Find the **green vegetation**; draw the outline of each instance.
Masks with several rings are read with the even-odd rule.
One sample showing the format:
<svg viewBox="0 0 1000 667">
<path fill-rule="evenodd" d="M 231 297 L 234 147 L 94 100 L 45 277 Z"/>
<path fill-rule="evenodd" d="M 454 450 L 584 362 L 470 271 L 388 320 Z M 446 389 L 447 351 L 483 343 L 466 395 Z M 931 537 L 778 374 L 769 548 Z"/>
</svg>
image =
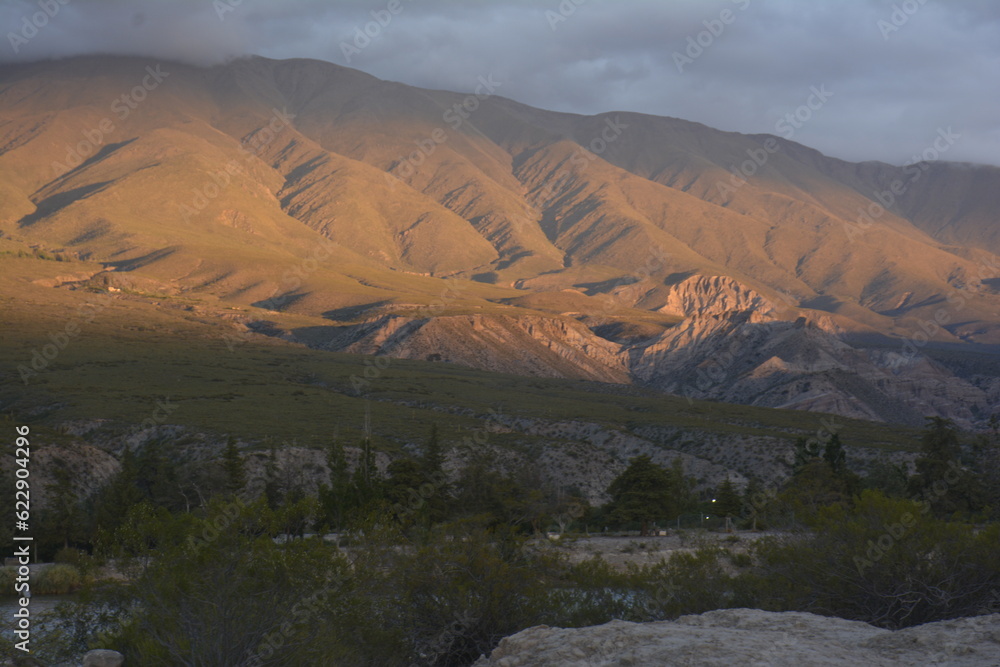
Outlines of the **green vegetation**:
<svg viewBox="0 0 1000 667">
<path fill-rule="evenodd" d="M 177 296 L 162 304 L 123 296 L 92 296 L 96 310 L 79 321 L 81 333 L 24 384 L 17 368 L 30 365 L 34 354 L 67 325 L 67 314 L 79 309 L 79 293 L 47 289 L 65 302 L 42 304 L 0 297 L 0 306 L 7 317 L 0 347 L 0 403 L 34 425 L 54 425 L 76 419 L 105 419 L 124 428 L 145 422 L 173 424 L 265 445 L 265 440 L 325 448 L 334 431 L 350 443 L 363 436 L 360 416 L 370 406 L 373 448 L 395 454 L 437 423 L 443 438 L 479 428 L 491 409 L 509 417 L 590 422 L 622 430 L 665 427 L 692 433 L 774 437 L 789 441 L 821 428 L 822 415 L 711 402 L 693 401 L 638 388 L 580 381 L 503 375 L 447 364 L 330 353 L 257 336 L 220 340 L 219 322 L 210 315 L 218 303 Z M 916 430 L 836 417 L 840 435 L 848 441 L 888 450 L 913 449 Z M 523 435 L 495 434 L 494 443 L 548 443 L 552 440 Z M 167 401 L 171 412 L 157 414 L 157 406 Z M 295 316 L 277 316 L 294 326 Z M 188 307 L 203 308 L 206 312 L 187 312 Z M 304 325 L 318 320 L 300 317 Z"/>
<path fill-rule="evenodd" d="M 259 665 L 337 664 L 348 665 L 469 665 L 506 635 L 536 624 L 576 627 L 620 619 L 650 621 L 730 607 L 807 611 L 865 621 L 888 629 L 985 612 L 1000 584 L 1000 527 L 991 508 L 980 503 L 940 517 L 934 510 L 952 467 L 933 467 L 943 450 L 960 458 L 968 448 L 949 449 L 956 435 L 949 421 L 931 420 L 924 436 L 924 453 L 909 483 L 925 492 L 914 498 L 892 497 L 871 487 L 876 480 L 852 477 L 842 456 L 809 455 L 782 487 L 769 494 L 754 484 L 740 493 L 728 479 L 708 497 L 697 498 L 679 463 L 664 469 L 641 455 L 609 486 L 610 504 L 591 510 L 570 490 L 549 488 L 528 472 L 512 476 L 498 473 L 487 458 L 471 457 L 455 476 L 441 476 L 444 442 L 433 428 L 414 455 L 397 458 L 383 477 L 372 465 L 366 443 L 352 474 L 338 440 L 329 448 L 330 478 L 317 497 L 307 496 L 276 474 L 259 498 L 247 497 L 238 449 L 231 441 L 218 467 L 201 481 L 208 501 L 187 507 L 166 491 L 163 480 L 178 480 L 168 442 L 126 456 L 121 470 L 94 499 L 71 509 L 93 519 L 80 525 L 82 550 L 61 547 L 56 564 L 38 578 L 38 592 L 79 592 L 78 601 L 61 609 L 61 622 L 42 644 L 51 659 L 96 647 L 121 649 L 135 665 Z M 785 532 L 758 540 L 729 539 L 652 563 L 615 568 L 596 557 L 576 564 L 538 535 L 554 521 L 568 531 L 602 520 L 618 528 L 638 525 L 643 535 L 652 523 L 692 510 L 730 516 L 737 526 L 751 527 L 754 521 Z M 61 522 L 52 519 L 43 532 L 52 548 L 63 542 Z M 962 467 L 968 480 L 989 488 L 987 477 Z M 112 562 L 119 577 L 100 576 L 101 567 Z M 310 531 L 338 530 L 326 540 Z"/>
<path fill-rule="evenodd" d="M 655 520 L 678 515 L 686 503 L 683 477 L 678 469 L 668 471 L 652 463 L 648 456 L 643 455 L 632 459 L 627 469 L 613 481 L 608 490 L 612 498 L 608 514 L 609 518 L 618 523 L 641 523 L 640 535 L 644 536 L 648 534 L 650 523 Z"/>
</svg>

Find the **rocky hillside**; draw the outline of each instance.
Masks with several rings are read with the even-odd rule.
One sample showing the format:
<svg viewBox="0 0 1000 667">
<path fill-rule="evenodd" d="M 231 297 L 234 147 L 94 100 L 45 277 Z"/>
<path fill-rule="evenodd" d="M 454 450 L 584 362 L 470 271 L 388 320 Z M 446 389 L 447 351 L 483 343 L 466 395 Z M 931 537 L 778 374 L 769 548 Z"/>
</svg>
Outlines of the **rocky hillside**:
<svg viewBox="0 0 1000 667">
<path fill-rule="evenodd" d="M 618 621 L 577 630 L 536 626 L 504 639 L 491 655 L 476 662 L 474 667 L 579 666 L 641 665 L 650 667 L 676 665 L 727 667 L 733 665 L 765 665 L 769 667 L 858 667 L 911 667 L 915 665 L 940 665 L 978 667 L 1000 664 L 1000 614 L 931 623 L 893 632 L 862 623 L 798 612 L 778 613 L 747 609 L 730 609 L 683 617 L 675 621 L 640 624 Z"/>
<path fill-rule="evenodd" d="M 920 426 L 927 415 L 945 416 L 970 429 L 1000 406 L 1000 381 L 988 371 L 961 378 L 949 368 L 903 346 L 872 350 L 847 343 L 833 318 L 814 312 L 792 320 L 781 317 L 783 308 L 729 277 L 696 275 L 669 288 L 666 305 L 658 310 L 681 319 L 678 324 L 636 337 L 629 329 L 608 331 L 603 325 L 588 326 L 568 318 L 481 314 L 416 317 L 404 314 L 375 316 L 356 324 L 313 328 L 297 332 L 271 331 L 322 349 L 413 359 L 451 362 L 497 372 L 548 377 L 566 377 L 618 383 L 635 383 L 698 399 L 710 399 L 768 407 L 810 410 L 857 418 Z"/>
<path fill-rule="evenodd" d="M 702 398 L 827 412 L 910 424 L 935 414 L 975 427 L 1000 406 L 995 347 L 1000 341 L 1000 249 L 997 245 L 996 191 L 1000 191 L 1000 168 L 939 163 L 897 167 L 876 163 L 849 164 L 780 138 L 722 132 L 688 121 L 626 113 L 581 116 L 533 109 L 502 97 L 503 83 L 485 78 L 468 94 L 417 89 L 320 61 L 247 58 L 208 69 L 127 58 L 85 57 L 3 67 L 0 75 L 0 258 L 55 255 L 66 264 L 57 276 L 16 273 L 2 294 L 23 300 L 28 283 L 56 290 L 116 290 L 155 296 L 166 303 L 212 299 L 234 309 L 253 309 L 242 325 L 327 349 L 446 361 L 497 371 L 640 384 Z M 959 371 L 931 354 L 950 345 L 991 360 Z M 903 190 L 891 207 L 883 205 L 885 189 Z M 229 321 L 219 323 L 219 337 L 233 335 Z"/>
</svg>

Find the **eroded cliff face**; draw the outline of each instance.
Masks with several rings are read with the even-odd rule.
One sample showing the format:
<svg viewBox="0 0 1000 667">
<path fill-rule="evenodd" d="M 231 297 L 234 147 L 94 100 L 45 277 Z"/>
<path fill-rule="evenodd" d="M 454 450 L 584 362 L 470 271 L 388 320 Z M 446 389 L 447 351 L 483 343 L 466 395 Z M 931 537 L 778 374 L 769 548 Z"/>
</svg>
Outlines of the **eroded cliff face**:
<svg viewBox="0 0 1000 667">
<path fill-rule="evenodd" d="M 691 276 L 677 284 L 672 286 L 667 296 L 667 302 L 659 311 L 684 317 L 703 317 L 735 312 L 750 312 L 762 317 L 772 317 L 776 312 L 774 305 L 766 298 L 754 290 L 727 276 Z"/>
<path fill-rule="evenodd" d="M 399 358 L 450 362 L 496 372 L 546 377 L 565 377 L 616 383 L 630 383 L 627 360 L 620 345 L 599 337 L 583 325 L 572 320 L 534 316 L 501 316 L 472 314 L 417 319 L 392 315 L 351 327 L 339 327 L 327 345 L 329 349 L 362 354 L 385 355 Z"/>
<path fill-rule="evenodd" d="M 931 623 L 893 632 L 863 623 L 799 612 L 771 612 L 749 609 L 729 609 L 682 617 L 677 620 L 642 624 L 616 621 L 597 626 L 569 629 L 535 626 L 502 640 L 489 657 L 482 657 L 474 667 L 524 667 L 543 664 L 549 667 L 635 665 L 650 667 L 673 665 L 707 666 L 740 665 L 856 667 L 860 665 L 887 667 L 909 667 L 916 665 L 982 666 L 1000 664 L 1000 614 Z"/>
<path fill-rule="evenodd" d="M 976 381 L 959 377 L 944 366 L 903 347 L 863 349 L 844 342 L 837 318 L 821 313 L 806 318 L 733 279 L 719 276 L 693 276 L 671 286 L 660 312 L 685 318 L 679 323 L 646 340 L 623 343 L 607 340 L 570 317 L 518 316 L 479 314 L 417 318 L 389 314 L 355 325 L 332 327 L 322 346 L 332 350 L 422 360 L 444 361 L 496 372 L 547 377 L 563 377 L 618 383 L 634 383 L 689 397 L 768 407 L 827 412 L 847 417 L 919 425 L 930 415 L 952 418 L 962 427 L 972 427 L 1000 406 L 1000 382 Z"/>
</svg>

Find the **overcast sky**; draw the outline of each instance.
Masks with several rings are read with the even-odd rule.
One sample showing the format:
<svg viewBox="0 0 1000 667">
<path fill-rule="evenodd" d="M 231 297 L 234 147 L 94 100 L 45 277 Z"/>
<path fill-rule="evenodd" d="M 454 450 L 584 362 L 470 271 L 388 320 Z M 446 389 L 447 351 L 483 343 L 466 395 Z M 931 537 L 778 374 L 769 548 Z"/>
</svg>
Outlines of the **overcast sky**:
<svg viewBox="0 0 1000 667">
<path fill-rule="evenodd" d="M 962 135 L 942 158 L 1000 165 L 1000 2 L 993 0 L 618 0 L 255 0 L 0 0 L 1 61 L 31 60 L 97 52 L 138 55 L 207 64 L 250 53 L 275 58 L 309 57 L 348 65 L 383 78 L 425 87 L 465 91 L 473 89 L 479 76 L 491 75 L 502 84 L 497 93 L 542 108 L 583 113 L 628 110 L 695 120 L 727 131 L 786 133 L 789 127 L 776 125 L 787 114 L 799 110 L 795 140 L 848 160 L 877 159 L 899 164 L 932 145 L 941 128 Z M 37 16 L 37 35 L 24 25 L 46 5 L 59 8 L 53 17 Z M 823 103 L 812 88 L 833 94 Z M 815 109 L 798 109 L 811 100 Z"/>
</svg>

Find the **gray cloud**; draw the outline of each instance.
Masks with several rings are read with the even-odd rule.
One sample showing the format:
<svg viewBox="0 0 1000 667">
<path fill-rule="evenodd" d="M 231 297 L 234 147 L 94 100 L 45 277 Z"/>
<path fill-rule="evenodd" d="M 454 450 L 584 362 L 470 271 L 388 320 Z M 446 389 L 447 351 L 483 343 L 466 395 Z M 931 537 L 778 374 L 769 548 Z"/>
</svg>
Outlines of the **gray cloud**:
<svg viewBox="0 0 1000 667">
<path fill-rule="evenodd" d="M 583 113 L 628 110 L 695 120 L 724 130 L 776 133 L 780 119 L 807 101 L 812 86 L 824 86 L 834 95 L 794 133 L 795 140 L 848 160 L 878 159 L 899 164 L 930 145 L 941 126 L 963 135 L 946 159 L 1000 164 L 1000 125 L 996 82 L 1000 69 L 1000 4 L 989 0 L 737 0 L 502 0 L 492 1 L 398 0 L 400 11 L 381 27 L 392 0 L 347 0 L 334 3 L 315 0 L 196 0 L 173 2 L 148 0 L 47 0 L 7 0 L 0 5 L 0 25 L 5 26 L 0 63 L 98 52 L 137 55 L 208 64 L 251 53 L 274 58 L 310 57 L 354 67 L 383 78 L 431 88 L 469 90 L 479 76 L 490 73 L 503 82 L 503 95 L 542 108 Z M 11 38 L 47 6 L 53 14 L 15 54 Z M 702 52 L 678 69 L 676 53 L 685 54 L 690 39 L 702 42 Z M 361 49 L 344 51 L 366 27 L 375 35 Z"/>
</svg>

